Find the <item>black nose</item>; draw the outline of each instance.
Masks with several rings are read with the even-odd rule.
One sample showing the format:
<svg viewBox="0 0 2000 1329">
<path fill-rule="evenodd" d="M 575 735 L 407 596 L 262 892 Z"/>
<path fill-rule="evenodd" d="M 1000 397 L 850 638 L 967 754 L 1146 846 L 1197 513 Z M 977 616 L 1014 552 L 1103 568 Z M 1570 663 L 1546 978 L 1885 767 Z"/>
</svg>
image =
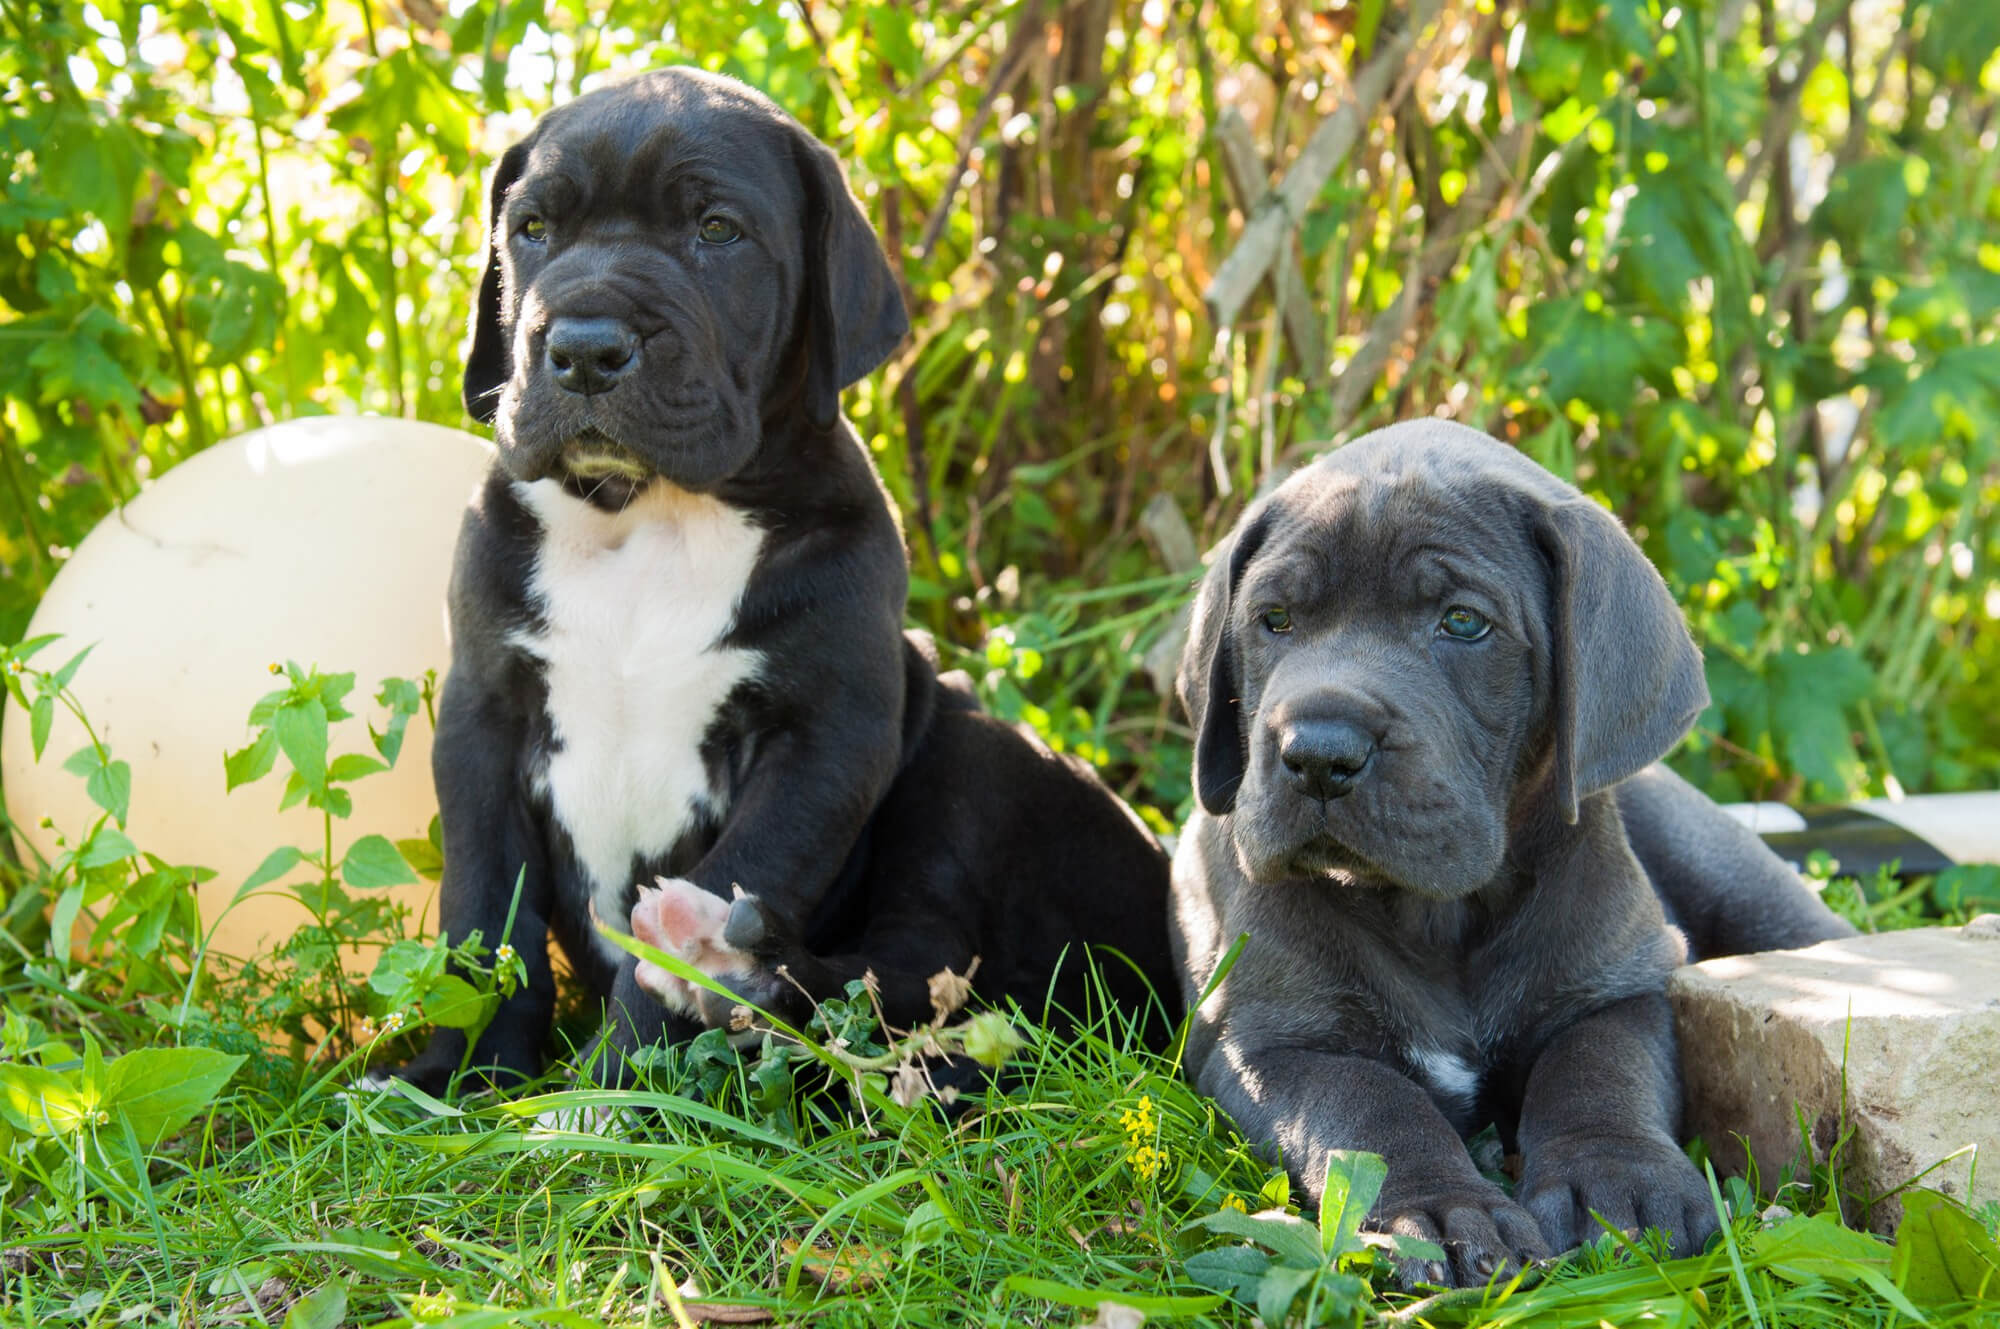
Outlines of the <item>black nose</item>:
<svg viewBox="0 0 2000 1329">
<path fill-rule="evenodd" d="M 1347 721 L 1299 720 L 1288 724 L 1280 735 L 1280 756 L 1296 787 L 1322 802 L 1347 795 L 1358 783 L 1378 748 L 1375 735 Z"/>
<path fill-rule="evenodd" d="M 545 352 L 554 380 L 566 390 L 590 396 L 607 391 L 633 363 L 640 344 L 638 335 L 617 318 L 558 318 L 552 321 L 547 330 Z"/>
</svg>

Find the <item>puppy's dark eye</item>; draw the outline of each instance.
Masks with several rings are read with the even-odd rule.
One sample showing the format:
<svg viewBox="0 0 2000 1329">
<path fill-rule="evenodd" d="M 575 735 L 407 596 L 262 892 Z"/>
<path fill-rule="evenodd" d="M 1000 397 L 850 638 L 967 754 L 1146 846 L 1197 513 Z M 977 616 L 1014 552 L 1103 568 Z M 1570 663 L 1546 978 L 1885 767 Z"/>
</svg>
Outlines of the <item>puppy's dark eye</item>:
<svg viewBox="0 0 2000 1329">
<path fill-rule="evenodd" d="M 1281 634 L 1290 632 L 1293 625 L 1288 610 L 1280 606 L 1273 606 L 1266 609 L 1261 616 L 1261 621 L 1267 630 L 1275 634 Z"/>
<path fill-rule="evenodd" d="M 519 228 L 520 234 L 531 243 L 540 244 L 547 240 L 548 230 L 546 222 L 540 217 L 531 216 L 522 222 Z"/>
<path fill-rule="evenodd" d="M 700 239 L 705 243 L 718 246 L 731 244 L 741 237 L 741 231 L 734 223 L 718 215 L 712 215 L 703 219 L 699 228 Z"/>
<path fill-rule="evenodd" d="M 1491 624 L 1485 617 L 1476 611 L 1463 606 L 1453 606 L 1448 608 L 1438 623 L 1438 631 L 1442 634 L 1461 641 L 1475 641 L 1484 637 L 1491 630 Z"/>
</svg>

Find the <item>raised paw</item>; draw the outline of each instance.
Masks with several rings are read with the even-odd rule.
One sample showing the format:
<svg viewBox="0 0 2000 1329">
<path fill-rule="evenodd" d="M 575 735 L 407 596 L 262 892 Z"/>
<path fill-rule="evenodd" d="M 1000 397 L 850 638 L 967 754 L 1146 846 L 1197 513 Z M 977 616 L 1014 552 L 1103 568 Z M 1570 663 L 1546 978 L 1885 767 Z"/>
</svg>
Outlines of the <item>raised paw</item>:
<svg viewBox="0 0 2000 1329">
<path fill-rule="evenodd" d="M 1533 1216 L 1491 1183 L 1481 1181 L 1428 1192 L 1382 1198 L 1368 1224 L 1371 1229 L 1433 1242 L 1445 1251 L 1445 1261 L 1416 1259 L 1398 1260 L 1397 1277 L 1406 1289 L 1422 1284 L 1469 1287 L 1484 1285 L 1497 1275 L 1510 1275 L 1526 1262 L 1548 1257 L 1550 1250 Z"/>
<path fill-rule="evenodd" d="M 1633 1236 L 1652 1227 L 1667 1233 L 1674 1255 L 1698 1253 L 1719 1228 L 1707 1183 L 1685 1154 L 1667 1136 L 1574 1134 L 1549 1139 L 1527 1157 L 1519 1196 L 1559 1253 L 1593 1239 L 1604 1230 L 1592 1213 L 1614 1228 Z"/>
<path fill-rule="evenodd" d="M 743 998 L 740 1004 L 685 980 L 648 961 L 639 962 L 634 977 L 639 986 L 671 1009 L 713 1027 L 745 1033 L 737 1008 L 745 1002 L 768 1010 L 786 1005 L 791 986 L 761 954 L 777 931 L 760 901 L 739 889 L 734 901 L 726 901 L 685 879 L 661 877 L 654 888 L 642 887 L 631 917 L 632 934 L 640 940 L 679 959 Z"/>
</svg>

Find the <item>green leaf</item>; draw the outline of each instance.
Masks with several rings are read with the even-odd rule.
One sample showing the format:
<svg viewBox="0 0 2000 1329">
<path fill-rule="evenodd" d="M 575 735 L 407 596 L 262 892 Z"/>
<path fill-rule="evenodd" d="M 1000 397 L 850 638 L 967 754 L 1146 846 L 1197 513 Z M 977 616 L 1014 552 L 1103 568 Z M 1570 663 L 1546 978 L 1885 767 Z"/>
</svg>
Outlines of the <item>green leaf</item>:
<svg viewBox="0 0 2000 1329">
<path fill-rule="evenodd" d="M 1774 1228 L 1753 1235 L 1752 1248 L 1759 1263 L 1781 1278 L 1800 1286 L 1829 1282 L 1867 1288 L 1916 1323 L 1924 1320 L 1922 1313 L 1889 1278 L 1893 1252 L 1887 1244 L 1870 1235 L 1848 1229 L 1829 1213 L 1789 1218 Z"/>
<path fill-rule="evenodd" d="M 1270 1256 L 1253 1246 L 1241 1245 L 1198 1252 L 1186 1259 L 1185 1268 L 1188 1275 L 1201 1285 L 1232 1294 L 1247 1304 L 1254 1303 L 1256 1292 L 1265 1274 L 1271 1267 Z"/>
<path fill-rule="evenodd" d="M 2000 910 L 2000 864 L 1958 864 L 1939 873 L 1932 883 L 1932 898 L 1941 911 L 1963 909 L 1969 912 L 1988 912 Z"/>
<path fill-rule="evenodd" d="M 1936 0 L 1915 49 L 1920 61 L 1948 81 L 1976 87 L 1983 68 L 2000 46 L 2000 7 L 1987 0 Z"/>
<path fill-rule="evenodd" d="M 1751 1243 L 1757 1260 L 1796 1282 L 1825 1276 L 1831 1267 L 1859 1262 L 1877 1264 L 1887 1271 L 1894 1250 L 1886 1243 L 1866 1233 L 1847 1228 L 1830 1214 L 1791 1217 L 1774 1227 L 1755 1234 Z"/>
<path fill-rule="evenodd" d="M 301 702 L 290 702 L 280 706 L 272 717 L 271 728 L 280 747 L 309 792 L 317 793 L 325 788 L 328 719 L 325 706 L 317 697 Z"/>
<path fill-rule="evenodd" d="M 87 1094 L 65 1074 L 49 1069 L 17 1063 L 0 1063 L 0 1117 L 16 1128 L 33 1136 L 47 1137 L 73 1133 L 89 1123 L 96 1105 L 94 1094 Z"/>
<path fill-rule="evenodd" d="M 260 887 L 281 877 L 292 870 L 303 858 L 302 852 L 295 847 L 285 846 L 272 851 L 236 892 L 231 902 L 239 901 Z"/>
<path fill-rule="evenodd" d="M 385 763 L 366 754 L 348 753 L 336 757 L 328 767 L 327 778 L 328 783 L 351 781 L 389 769 Z"/>
<path fill-rule="evenodd" d="M 1636 384 L 1643 381 L 1666 390 L 1671 389 L 1671 369 L 1680 361 L 1683 336 L 1674 325 L 1656 319 L 1616 313 L 1608 308 L 1590 309 L 1581 298 L 1534 302 L 1528 311 L 1529 343 L 1541 348 L 1529 365 L 1529 371 L 1546 373 L 1545 392 L 1558 405 L 1577 399 L 1599 410 L 1622 412 L 1630 408 Z"/>
<path fill-rule="evenodd" d="M 297 1244 L 288 1249 L 334 1255 L 361 1273 L 380 1278 L 434 1277 L 438 1268 L 397 1238 L 376 1228 L 345 1227 L 327 1232 L 324 1241 Z"/>
<path fill-rule="evenodd" d="M 59 690 L 67 687 L 82 664 L 94 648 L 95 643 L 85 647 L 55 671 L 51 677 L 52 685 Z"/>
<path fill-rule="evenodd" d="M 79 109 L 60 111 L 36 155 L 41 187 L 50 195 L 67 201 L 76 211 L 91 214 L 104 224 L 115 246 L 123 247 L 130 227 L 135 191 L 145 172 L 138 136 L 123 124 L 98 120 L 79 105 Z"/>
<path fill-rule="evenodd" d="M 344 1321 L 348 1298 L 347 1282 L 343 1279 L 335 1279 L 299 1299 L 289 1310 L 281 1329 L 337 1329 Z"/>
<path fill-rule="evenodd" d="M 398 993 L 408 986 L 411 976 L 419 973 L 425 968 L 434 947 L 423 942 L 406 939 L 393 944 L 381 951 L 369 981 L 371 989 L 386 995 Z"/>
<path fill-rule="evenodd" d="M 454 975 L 446 975 L 438 980 L 422 1000 L 422 1012 L 425 1019 L 434 1024 L 450 1028 L 465 1029 L 479 1024 L 498 999 L 481 993 L 465 980 Z"/>
<path fill-rule="evenodd" d="M 1365 1152 L 1337 1150 L 1331 1153 L 1319 1211 L 1319 1230 L 1322 1251 L 1334 1257 L 1362 1248 L 1358 1235 L 1361 1224 L 1374 1204 L 1387 1177 L 1387 1165 L 1380 1156 Z"/>
<path fill-rule="evenodd" d="M 1321 1271 L 1315 1267 L 1298 1267 L 1282 1264 L 1270 1268 L 1260 1280 L 1256 1295 L 1257 1315 L 1268 1325 L 1281 1325 L 1287 1322 L 1290 1309 L 1299 1294 Z"/>
<path fill-rule="evenodd" d="M 251 350 L 270 348 L 276 335 L 280 290 L 277 280 L 270 274 L 218 255 L 182 275 L 188 290 L 186 304 L 189 324 L 197 336 L 208 344 L 201 356 L 201 364 L 213 367 L 235 362 Z"/>
<path fill-rule="evenodd" d="M 902 1257 L 906 1263 L 923 1249 L 947 1238 L 954 1228 L 951 1216 L 935 1199 L 927 1199 L 911 1211 L 905 1221 L 903 1234 Z"/>
<path fill-rule="evenodd" d="M 1773 657 L 1770 664 L 1771 729 L 1789 765 L 1826 794 L 1841 798 L 1859 785 L 1865 773 L 1855 749 L 1853 730 L 1847 719 L 1847 708 L 1870 694 L 1875 683 L 1871 670 L 1851 649 L 1843 646 L 1807 652 L 1784 652 Z"/>
<path fill-rule="evenodd" d="M 56 698 L 51 694 L 43 694 L 36 698 L 30 707 L 30 737 L 34 757 L 37 762 L 41 759 L 52 728 Z"/>
<path fill-rule="evenodd" d="M 67 956 L 69 952 L 68 940 L 73 934 L 75 922 L 81 910 L 83 899 L 83 884 L 78 882 L 65 889 L 57 899 L 50 916 L 50 936 L 54 944 L 55 953 L 61 956 Z"/>
<path fill-rule="evenodd" d="M 1385 6 L 1385 0 L 1361 0 L 1359 7 L 1359 16 L 1355 24 L 1354 33 L 1355 50 L 1361 59 L 1367 59 L 1373 54 L 1374 46 Z"/>
<path fill-rule="evenodd" d="M 77 862 L 86 870 L 102 867 L 136 855 L 137 847 L 131 839 L 119 830 L 109 826 L 101 826 L 88 837 L 80 848 Z"/>
<path fill-rule="evenodd" d="M 399 756 L 408 723 L 422 705 L 422 690 L 419 684 L 412 680 L 393 677 L 383 680 L 376 701 L 390 711 L 390 720 L 385 730 L 378 733 L 370 726 L 371 739 L 384 761 L 393 766 Z"/>
<path fill-rule="evenodd" d="M 0 652 L 0 658 L 8 658 L 25 663 L 46 647 L 61 638 L 61 633 L 48 633 L 25 639 Z"/>
<path fill-rule="evenodd" d="M 443 862 L 442 854 L 436 844 L 431 838 L 408 838 L 395 841 L 396 848 L 408 864 L 421 878 L 431 881 L 441 881 Z"/>
<path fill-rule="evenodd" d="M 249 745 L 225 756 L 226 793 L 261 778 L 270 771 L 273 765 L 277 748 L 275 736 L 268 727 L 259 732 Z"/>
<path fill-rule="evenodd" d="M 92 307 L 80 320 L 66 326 L 59 334 L 44 337 L 27 358 L 29 366 L 39 372 L 42 393 L 47 397 L 73 396 L 99 408 L 124 410 L 137 408 L 140 391 L 123 364 L 133 356 L 134 335 L 101 307 Z"/>
<path fill-rule="evenodd" d="M 867 21 L 875 52 L 905 81 L 919 73 L 921 53 L 914 31 L 915 14 L 901 2 L 870 5 Z"/>
<path fill-rule="evenodd" d="M 1911 198 L 1903 155 L 1889 153 L 1868 156 L 1840 167 L 1831 176 L 1826 194 L 1813 213 L 1813 228 L 1835 240 L 1853 257 L 1898 252 L 1897 232 L 1906 224 Z"/>
<path fill-rule="evenodd" d="M 143 1147 L 151 1148 L 189 1122 L 211 1104 L 246 1058 L 203 1047 L 140 1049 L 113 1060 L 106 1069 L 103 1106 L 123 1113 Z"/>
<path fill-rule="evenodd" d="M 316 686 L 311 694 L 319 699 L 326 708 L 329 723 L 350 717 L 352 713 L 342 704 L 343 700 L 353 689 L 356 676 L 352 671 L 333 674 L 318 675 L 316 669 L 311 676 Z"/>
<path fill-rule="evenodd" d="M 128 763 L 115 759 L 98 767 L 87 778 L 86 793 L 96 805 L 111 813 L 118 825 L 123 828 L 127 820 L 131 788 L 131 771 Z"/>
<path fill-rule="evenodd" d="M 1677 320 L 1687 316 L 1690 284 L 1703 276 L 1716 277 L 1730 270 L 1731 224 L 1726 188 L 1708 171 L 1690 164 L 1645 177 L 1630 201 L 1619 234 L 1618 274 L 1636 296 L 1658 314 Z"/>
<path fill-rule="evenodd" d="M 1919 1188 L 1903 1193 L 1903 1214 L 1892 1264 L 1892 1278 L 1918 1305 L 1939 1306 L 1969 1304 L 2000 1294 L 2000 1249 L 1977 1218 L 1959 1203 L 1935 1191 Z"/>
<path fill-rule="evenodd" d="M 341 865 L 341 876 L 351 886 L 362 889 L 378 888 L 415 883 L 418 879 L 392 843 L 383 835 L 371 834 L 357 839 L 348 849 Z"/>
<path fill-rule="evenodd" d="M 1246 1214 L 1233 1209 L 1223 1209 L 1194 1221 L 1190 1226 L 1250 1240 L 1271 1251 L 1283 1264 L 1317 1270 L 1324 1262 L 1318 1233 L 1313 1226 L 1300 1218 L 1271 1209 L 1257 1214 Z"/>
<path fill-rule="evenodd" d="M 1204 1314 L 1223 1304 L 1223 1298 L 1216 1296 L 1190 1296 L 1144 1295 L 1121 1290 L 1083 1289 L 1050 1280 L 1016 1274 L 1003 1279 L 1003 1288 L 1016 1294 L 1062 1305 L 1090 1309 L 1109 1303 L 1131 1308 L 1149 1317 L 1183 1316 Z"/>
</svg>

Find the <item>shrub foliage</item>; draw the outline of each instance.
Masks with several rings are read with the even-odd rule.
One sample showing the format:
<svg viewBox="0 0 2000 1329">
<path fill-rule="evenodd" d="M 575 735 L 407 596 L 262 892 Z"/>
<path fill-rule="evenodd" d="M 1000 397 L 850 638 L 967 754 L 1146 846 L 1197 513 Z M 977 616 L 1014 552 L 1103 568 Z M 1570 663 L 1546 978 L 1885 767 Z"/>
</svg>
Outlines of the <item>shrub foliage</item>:
<svg viewBox="0 0 2000 1329">
<path fill-rule="evenodd" d="M 1217 536 L 1260 483 L 1328 444 L 1394 418 L 1439 411 L 1509 438 L 1619 511 L 1668 575 L 1705 643 L 1716 700 L 1683 764 L 1717 795 L 1815 796 L 1991 783 L 2000 708 L 1995 446 L 2000 430 L 2000 152 L 1995 151 L 2000 21 L 1988 0 L 1790 4 L 1629 0 L 1299 7 L 1262 0 L 919 0 L 915 3 L 330 3 L 14 0 L 0 7 L 0 132 L 12 165 L 0 187 L 0 384 L 6 439 L 0 493 L 0 640 L 18 636 L 39 591 L 92 524 L 161 470 L 224 435 L 295 414 L 362 409 L 460 424 L 458 350 L 482 241 L 480 172 L 537 111 L 617 73 L 670 62 L 703 63 L 761 86 L 840 150 L 906 282 L 916 333 L 849 403 L 907 518 L 916 573 L 912 615 L 975 663 L 996 705 L 1108 764 L 1128 793 L 1171 814 L 1186 801 L 1185 747 L 1146 658 L 1187 593 L 1186 546 Z M 1248 122 L 1247 189 L 1278 179 L 1378 61 L 1390 77 L 1324 186 L 1298 199 L 1280 273 L 1219 327 L 1201 297 L 1243 226 L 1214 127 L 1231 112 Z"/>
</svg>

